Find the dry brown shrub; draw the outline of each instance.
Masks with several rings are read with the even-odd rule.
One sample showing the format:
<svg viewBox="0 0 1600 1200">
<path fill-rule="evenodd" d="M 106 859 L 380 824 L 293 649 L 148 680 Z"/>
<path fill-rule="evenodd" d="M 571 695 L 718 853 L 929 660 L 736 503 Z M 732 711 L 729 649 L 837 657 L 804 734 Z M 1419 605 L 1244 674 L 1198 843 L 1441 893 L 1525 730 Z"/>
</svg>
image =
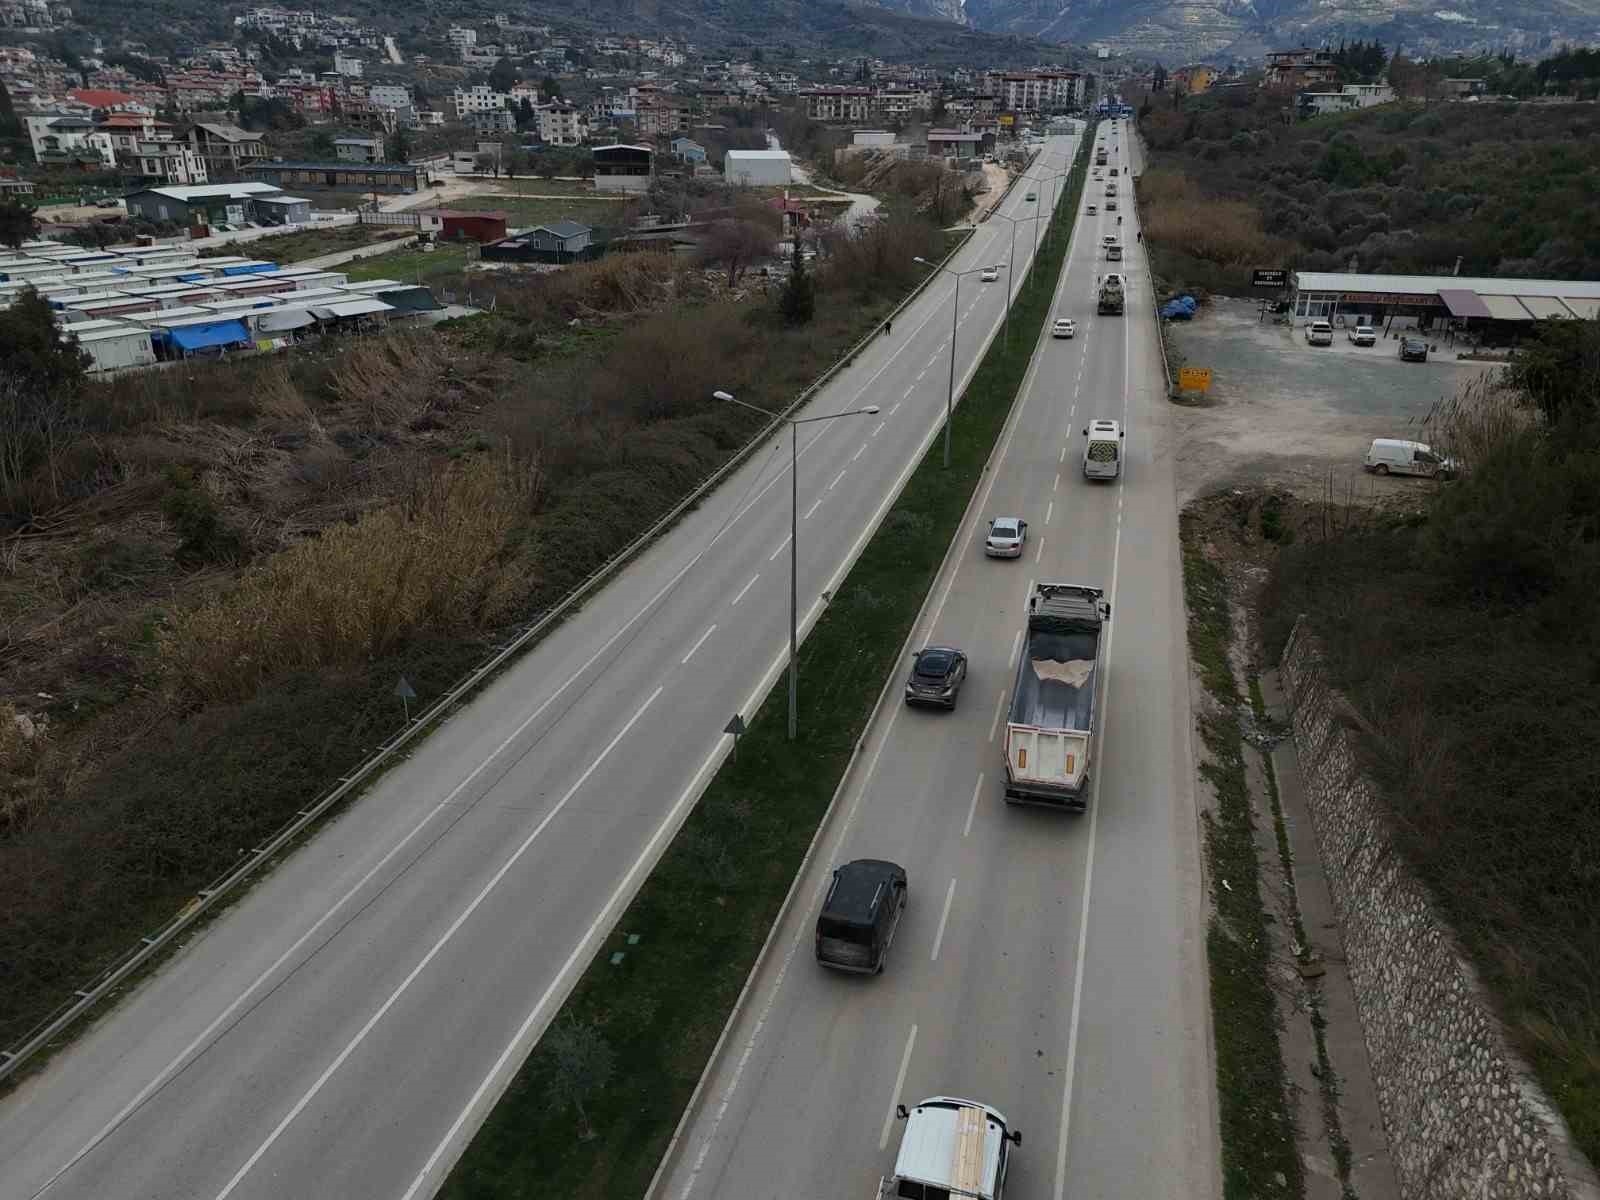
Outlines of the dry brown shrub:
<svg viewBox="0 0 1600 1200">
<path fill-rule="evenodd" d="M 303 424 L 320 434 L 321 429 L 307 400 L 290 375 L 287 365 L 281 361 L 274 361 L 261 369 L 253 383 L 252 396 L 256 408 L 262 416 L 289 423 Z"/>
<path fill-rule="evenodd" d="M 1155 243 L 1168 245 L 1189 255 L 1226 266 L 1287 260 L 1293 244 L 1264 232 L 1259 208 L 1247 201 L 1222 200 L 1209 197 L 1180 170 L 1153 167 L 1140 178 L 1138 186 L 1146 237 Z"/>
<path fill-rule="evenodd" d="M 358 662 L 385 654 L 418 633 L 480 627 L 507 618 L 523 592 L 523 576 L 501 563 L 509 536 L 526 507 L 526 475 L 505 459 L 483 460 L 420 474 L 401 503 L 372 512 L 275 555 L 246 573 L 230 593 L 177 615 L 160 643 L 164 659 L 179 686 L 208 700 L 241 700 L 284 671 Z"/>
<path fill-rule="evenodd" d="M 351 408 L 371 428 L 389 427 L 444 404 L 439 378 L 448 370 L 448 351 L 441 339 L 419 332 L 396 332 L 383 337 L 365 338 L 354 343 L 341 354 L 329 373 L 329 387 L 341 403 Z"/>
<path fill-rule="evenodd" d="M 689 266 L 682 259 L 666 253 L 641 252 L 609 255 L 597 261 L 572 265 L 551 273 L 503 273 L 474 281 L 475 290 L 487 290 L 495 299 L 497 311 L 506 311 L 539 326 L 569 321 L 631 315 L 658 307 L 663 301 L 675 294 Z"/>
</svg>

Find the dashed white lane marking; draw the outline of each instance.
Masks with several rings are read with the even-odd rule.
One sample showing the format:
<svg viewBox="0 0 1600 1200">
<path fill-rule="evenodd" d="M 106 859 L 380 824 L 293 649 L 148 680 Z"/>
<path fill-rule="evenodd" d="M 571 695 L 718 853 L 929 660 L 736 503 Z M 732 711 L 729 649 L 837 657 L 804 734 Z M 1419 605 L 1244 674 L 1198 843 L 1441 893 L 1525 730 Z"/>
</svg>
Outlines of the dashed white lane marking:
<svg viewBox="0 0 1600 1200">
<path fill-rule="evenodd" d="M 769 562 L 775 560 L 789 545 L 792 538 L 792 534 L 788 534 L 769 557 Z"/>
<path fill-rule="evenodd" d="M 930 961 L 937 962 L 952 905 L 954 892 L 956 887 L 956 879 L 952 877 L 949 887 L 933 945 Z"/>
<path fill-rule="evenodd" d="M 1008 669 L 1014 666 L 1016 661 L 1018 651 L 1020 644 L 1021 634 L 1020 630 L 1014 633 L 1013 641 L 1009 650 L 1007 660 Z"/>
<path fill-rule="evenodd" d="M 1042 536 L 1039 540 L 1035 558 L 1036 564 L 1041 560 L 1044 543 L 1044 539 Z"/>
<path fill-rule="evenodd" d="M 880 433 L 881 433 L 886 426 L 886 421 L 879 424 L 872 432 L 871 437 L 875 438 Z"/>
<path fill-rule="evenodd" d="M 1063 446 L 1058 459 L 1058 463 L 1064 463 L 1065 456 L 1066 452 L 1066 448 L 1064 444 Z"/>
<path fill-rule="evenodd" d="M 974 789 L 971 803 L 963 831 L 964 838 L 970 834 L 984 780 L 984 776 L 980 773 L 977 778 Z"/>
<path fill-rule="evenodd" d="M 1058 492 L 1060 480 L 1060 473 L 1058 472 L 1055 476 L 1052 488 L 1052 492 Z M 1063 450 L 1063 456 L 1064 454 L 1064 448 Z"/>
<path fill-rule="evenodd" d="M 1003 688 L 998 695 L 994 717 L 991 724 L 988 739 L 990 743 L 994 741 L 1003 709 L 1006 696 L 1006 692 Z"/>
<path fill-rule="evenodd" d="M 803 519 L 808 520 L 812 517 L 823 501 L 824 497 L 819 497 L 804 515 Z"/>
<path fill-rule="evenodd" d="M 1050 524 L 1053 516 L 1053 500 L 1051 500 L 1047 507 L 1047 514 L 1045 520 L 1046 525 Z"/>
<path fill-rule="evenodd" d="M 901 406 L 901 402 L 897 402 L 890 410 L 888 415 L 892 417 L 898 410 Z M 909 395 L 912 389 L 908 389 L 906 395 Z"/>
<path fill-rule="evenodd" d="M 491 877 L 382 1004 L 371 1016 L 221 1190 L 215 1200 L 226 1200 L 318 1094 L 332 1077 L 466 923 L 589 779 L 665 689 L 658 687 L 578 778 L 569 789 Z"/>
<path fill-rule="evenodd" d="M 732 600 L 731 606 L 736 606 L 744 596 L 757 581 L 760 577 L 758 572 L 744 586 Z"/>
<path fill-rule="evenodd" d="M 902 1091 L 917 1033 L 917 1026 L 912 1024 L 899 1068 L 880 1137 L 879 1151 L 886 1149 L 893 1123 L 896 1117 L 896 1108 Z"/>
<path fill-rule="evenodd" d="M 867 448 L 864 442 L 859 448 L 851 460 L 852 463 L 858 460 Z"/>
<path fill-rule="evenodd" d="M 702 645 L 710 638 L 718 626 L 713 623 L 708 628 L 694 644 L 681 661 L 681 665 L 687 664 Z"/>
<path fill-rule="evenodd" d="M 907 387 L 903 395 L 902 399 L 907 398 L 915 391 L 915 384 Z M 895 407 L 898 408 L 898 402 Z M 891 416 L 893 411 L 891 410 Z"/>
<path fill-rule="evenodd" d="M 844 478 L 846 471 L 842 469 L 829 484 L 827 490 L 830 491 L 834 489 L 838 483 Z"/>
</svg>

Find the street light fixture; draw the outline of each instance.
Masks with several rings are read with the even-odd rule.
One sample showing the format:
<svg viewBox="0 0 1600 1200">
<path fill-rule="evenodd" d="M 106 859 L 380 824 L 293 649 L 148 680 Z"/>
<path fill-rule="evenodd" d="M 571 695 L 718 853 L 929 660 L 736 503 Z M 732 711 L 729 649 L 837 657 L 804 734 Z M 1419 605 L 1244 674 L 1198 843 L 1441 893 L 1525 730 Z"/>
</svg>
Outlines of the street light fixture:
<svg viewBox="0 0 1600 1200">
<path fill-rule="evenodd" d="M 791 430 L 791 520 L 790 553 L 791 583 L 788 719 L 788 738 L 792 741 L 797 737 L 797 679 L 798 673 L 797 650 L 797 550 L 798 538 L 797 523 L 798 425 L 822 422 L 855 415 L 877 414 L 880 410 L 878 404 L 865 407 L 811 417 L 791 418 L 740 400 L 728 392 L 719 390 L 712 393 L 714 399 L 739 406 L 788 424 Z"/>
<path fill-rule="evenodd" d="M 949 380 L 947 390 L 947 411 L 944 432 L 943 465 L 948 469 L 951 464 L 951 429 L 953 409 L 953 390 L 957 337 L 957 324 L 959 312 L 959 291 L 960 281 L 963 276 L 990 270 L 998 271 L 1006 268 L 1006 264 L 981 265 L 964 271 L 956 271 L 918 256 L 912 261 L 952 275 L 956 280 L 952 306 L 952 330 L 950 344 Z M 1009 279 L 1007 279 L 1007 290 L 1009 303 Z"/>
<path fill-rule="evenodd" d="M 1011 217 L 995 211 L 990 217 L 1010 222 L 1012 227 L 1010 262 L 1015 262 L 1015 237 L 1018 224 L 1023 221 L 1031 220 L 1037 223 L 1038 217 L 1020 218 Z M 1012 301 L 1012 288 L 1008 281 L 1006 292 L 1006 304 L 1004 328 L 1004 339 L 1009 345 L 1009 317 Z"/>
</svg>

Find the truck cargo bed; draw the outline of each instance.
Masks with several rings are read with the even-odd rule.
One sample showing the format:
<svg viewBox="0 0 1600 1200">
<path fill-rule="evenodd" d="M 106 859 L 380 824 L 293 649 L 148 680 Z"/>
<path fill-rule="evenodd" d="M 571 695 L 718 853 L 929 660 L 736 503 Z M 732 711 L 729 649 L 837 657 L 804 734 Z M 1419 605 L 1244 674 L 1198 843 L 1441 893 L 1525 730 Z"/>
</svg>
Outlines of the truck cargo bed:
<svg viewBox="0 0 1600 1200">
<path fill-rule="evenodd" d="M 1092 729 L 1099 635 L 1095 633 L 1036 633 L 1030 634 L 1021 661 L 1008 719 L 1009 723 L 1052 729 L 1086 731 Z"/>
</svg>

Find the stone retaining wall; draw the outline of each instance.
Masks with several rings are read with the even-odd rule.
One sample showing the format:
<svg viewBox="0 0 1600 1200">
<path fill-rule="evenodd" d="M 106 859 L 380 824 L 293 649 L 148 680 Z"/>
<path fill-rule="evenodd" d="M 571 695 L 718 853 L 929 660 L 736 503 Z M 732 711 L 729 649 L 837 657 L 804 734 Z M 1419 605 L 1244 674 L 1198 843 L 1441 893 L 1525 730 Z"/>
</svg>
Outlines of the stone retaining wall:
<svg viewBox="0 0 1600 1200">
<path fill-rule="evenodd" d="M 1313 638 L 1298 623 L 1282 657 L 1282 680 L 1292 711 L 1293 733 L 1317 844 L 1342 927 L 1344 947 L 1395 1171 L 1405 1200 L 1480 1197 L 1496 1200 L 1594 1200 L 1600 1193 L 1593 1170 L 1570 1140 L 1564 1124 L 1521 1061 L 1515 1056 L 1452 933 L 1397 850 L 1381 795 L 1359 766 L 1342 714 L 1347 706 L 1326 682 Z"/>
</svg>

